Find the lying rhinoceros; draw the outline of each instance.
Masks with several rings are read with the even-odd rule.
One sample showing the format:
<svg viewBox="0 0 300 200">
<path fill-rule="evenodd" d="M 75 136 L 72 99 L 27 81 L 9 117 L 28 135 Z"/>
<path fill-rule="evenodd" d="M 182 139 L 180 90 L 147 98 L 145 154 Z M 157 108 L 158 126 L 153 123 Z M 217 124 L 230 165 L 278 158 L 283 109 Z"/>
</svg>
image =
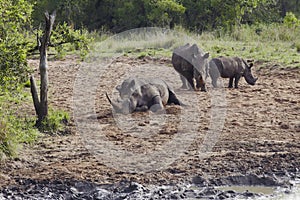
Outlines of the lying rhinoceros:
<svg viewBox="0 0 300 200">
<path fill-rule="evenodd" d="M 179 47 L 174 50 L 172 56 L 172 63 L 174 68 L 180 75 L 182 82 L 183 83 L 182 88 L 186 89 L 190 89 L 199 90 L 200 87 L 202 91 L 206 91 L 205 85 L 205 81 L 204 81 L 202 76 L 201 73 L 204 74 L 205 65 L 207 60 L 209 56 L 209 54 L 201 51 L 196 44 L 190 45 L 189 43 L 187 44 Z M 194 83 L 194 78 L 196 82 L 196 86 Z M 186 83 L 188 82 L 189 84 Z"/>
<path fill-rule="evenodd" d="M 244 59 L 237 57 L 222 57 L 214 58 L 209 62 L 208 68 L 208 72 L 212 80 L 212 83 L 213 87 L 217 87 L 217 79 L 220 77 L 225 78 L 229 78 L 229 83 L 228 87 L 231 88 L 233 87 L 233 81 L 235 78 L 235 88 L 238 88 L 238 85 L 239 79 L 243 76 L 248 84 L 252 85 L 256 85 L 255 84 L 258 78 L 254 78 L 251 72 L 251 68 L 253 65 L 253 63 L 247 64 L 247 63 Z"/>
<path fill-rule="evenodd" d="M 154 112 L 164 109 L 164 105 L 171 104 L 180 105 L 184 105 L 177 97 L 175 93 L 171 87 L 164 81 L 158 78 L 152 79 L 148 79 L 130 78 L 125 80 L 124 80 L 122 84 L 116 88 L 119 91 L 121 99 L 115 102 L 110 99 L 106 93 L 106 95 L 110 103 L 113 107 L 116 112 L 126 114 L 131 113 L 137 111 L 145 111 L 149 109 Z"/>
</svg>

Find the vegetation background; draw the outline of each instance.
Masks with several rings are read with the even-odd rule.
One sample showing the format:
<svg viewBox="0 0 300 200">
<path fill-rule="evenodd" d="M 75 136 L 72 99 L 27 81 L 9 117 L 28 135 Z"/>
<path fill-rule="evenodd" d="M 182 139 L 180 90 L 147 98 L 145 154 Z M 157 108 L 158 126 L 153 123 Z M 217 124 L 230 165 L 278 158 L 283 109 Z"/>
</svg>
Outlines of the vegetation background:
<svg viewBox="0 0 300 200">
<path fill-rule="evenodd" d="M 75 53 L 83 58 L 91 48 L 90 44 L 92 40 L 101 41 L 113 34 L 135 28 L 146 27 L 160 27 L 181 31 L 198 39 L 201 47 L 210 53 L 212 57 L 219 55 L 238 55 L 242 57 L 248 57 L 265 62 L 273 62 L 286 66 L 299 67 L 300 58 L 300 0 L 152 0 L 26 0 L 0 0 L 0 134 L 0 160 L 8 156 L 16 156 L 19 144 L 24 143 L 31 143 L 37 139 L 40 134 L 38 131 L 56 133 L 62 130 L 60 122 L 65 122 L 69 118 L 68 114 L 62 111 L 53 111 L 48 118 L 52 125 L 47 124 L 46 129 L 37 131 L 34 126 L 34 118 L 29 117 L 18 108 L 22 105 L 32 105 L 28 85 L 29 76 L 33 69 L 27 63 L 27 59 L 35 55 L 37 49 L 36 34 L 41 35 L 44 19 L 44 11 L 56 11 L 57 15 L 50 46 L 50 52 L 54 53 L 56 59 L 61 59 L 68 53 Z M 172 44 L 168 52 L 163 51 L 159 48 L 139 52 L 138 56 L 166 54 L 171 56 Z M 126 54 L 134 51 L 127 49 Z"/>
</svg>

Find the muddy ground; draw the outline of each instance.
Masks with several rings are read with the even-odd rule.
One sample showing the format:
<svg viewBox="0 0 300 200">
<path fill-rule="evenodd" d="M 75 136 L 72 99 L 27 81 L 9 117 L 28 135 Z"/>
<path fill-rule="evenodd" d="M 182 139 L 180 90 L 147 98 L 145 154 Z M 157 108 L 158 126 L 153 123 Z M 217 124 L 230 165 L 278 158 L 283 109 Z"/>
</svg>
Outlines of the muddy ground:
<svg viewBox="0 0 300 200">
<path fill-rule="evenodd" d="M 96 184 L 115 184 L 121 181 L 130 181 L 145 185 L 164 185 L 184 183 L 205 184 L 211 185 L 234 184 L 234 180 L 228 181 L 228 177 L 243 176 L 257 176 L 272 177 L 279 180 L 299 177 L 300 157 L 300 68 L 288 68 L 273 64 L 268 64 L 256 62 L 253 68 L 255 76 L 259 77 L 256 86 L 247 85 L 246 80 L 240 80 L 239 89 L 230 89 L 226 88 L 228 80 L 224 80 L 224 89 L 213 90 L 208 79 L 208 92 L 197 92 L 182 90 L 179 77 L 171 66 L 170 58 L 163 58 L 155 59 L 150 57 L 140 58 L 119 57 L 110 64 L 106 70 L 101 72 L 95 93 L 94 112 L 88 116 L 84 113 L 81 118 L 92 120 L 92 124 L 99 125 L 98 129 L 78 129 L 81 114 L 73 117 L 67 132 L 56 135 L 45 135 L 34 146 L 26 146 L 21 150 L 18 158 L 1 163 L 0 171 L 1 187 L 24 184 L 24 180 L 43 183 L 48 180 L 68 181 L 72 180 L 92 182 Z M 104 94 L 108 92 L 113 98 L 117 98 L 117 93 L 113 88 L 129 75 L 160 77 L 166 80 L 175 90 L 181 100 L 189 106 L 185 107 L 168 105 L 165 112 L 155 115 L 149 112 L 143 113 L 135 113 L 125 118 L 112 113 L 111 107 Z M 53 107 L 63 109 L 73 113 L 77 96 L 73 94 L 76 77 L 82 64 L 75 57 L 69 57 L 64 61 L 49 61 L 49 102 Z M 97 146 L 97 142 L 104 137 L 118 149 L 130 151 L 134 155 L 126 157 L 121 153 L 121 158 L 114 154 L 109 158 L 101 152 L 101 146 Z M 154 153 L 159 151 L 169 141 L 176 141 L 178 138 L 185 145 L 173 146 L 171 150 L 175 152 L 170 158 L 177 158 L 170 163 L 160 164 L 168 161 L 165 154 L 159 154 L 155 157 L 151 157 Z M 152 158 L 159 165 L 154 164 L 144 168 L 149 160 L 131 161 L 127 158 L 142 157 L 143 154 Z M 197 133 L 186 144 L 183 138 L 190 137 L 187 132 Z M 25 108 L 28 115 L 34 114 L 34 107 Z M 269 184 L 261 179 L 257 179 L 253 184 Z M 29 60 L 31 66 L 37 66 L 39 60 Z M 81 88 L 77 91 L 88 91 L 90 88 Z M 237 184 L 252 184 L 250 179 L 246 182 Z M 223 114 L 220 118 L 213 117 L 219 113 Z M 222 119 L 224 113 L 224 127 Z M 178 149 L 179 156 L 175 155 Z M 211 121 L 217 118 L 217 122 Z M 111 151 L 108 147 L 105 151 Z M 125 160 L 125 164 L 119 163 Z M 218 126 L 216 131 L 214 125 Z"/>
</svg>

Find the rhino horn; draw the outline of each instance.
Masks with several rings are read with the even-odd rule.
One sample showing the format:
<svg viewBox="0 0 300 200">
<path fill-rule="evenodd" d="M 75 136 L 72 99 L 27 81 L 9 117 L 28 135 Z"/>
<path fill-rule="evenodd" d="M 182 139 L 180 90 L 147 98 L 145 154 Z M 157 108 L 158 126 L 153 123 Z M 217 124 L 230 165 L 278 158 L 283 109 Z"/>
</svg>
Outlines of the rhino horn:
<svg viewBox="0 0 300 200">
<path fill-rule="evenodd" d="M 122 106 L 119 104 L 115 102 L 111 101 L 111 100 L 106 92 L 106 96 L 110 104 L 113 106 L 114 110 L 119 111 L 121 110 Z"/>
</svg>

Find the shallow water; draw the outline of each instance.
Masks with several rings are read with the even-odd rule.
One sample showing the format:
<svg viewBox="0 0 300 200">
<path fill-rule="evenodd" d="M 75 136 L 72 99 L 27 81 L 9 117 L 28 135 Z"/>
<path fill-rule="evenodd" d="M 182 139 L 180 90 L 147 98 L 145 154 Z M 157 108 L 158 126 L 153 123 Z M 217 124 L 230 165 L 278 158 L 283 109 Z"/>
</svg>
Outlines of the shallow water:
<svg viewBox="0 0 300 200">
<path fill-rule="evenodd" d="M 229 191 L 231 190 L 236 192 L 239 193 L 249 192 L 257 194 L 267 195 L 271 195 L 275 193 L 276 189 L 276 187 L 258 186 L 246 186 L 240 185 L 242 186 L 238 186 L 234 185 L 236 186 L 221 186 L 216 188 L 222 191 Z"/>
<path fill-rule="evenodd" d="M 223 186 L 217 187 L 218 190 L 225 191 L 234 191 L 237 193 L 242 193 L 249 192 L 262 195 L 261 197 L 256 197 L 252 199 L 259 200 L 300 200 L 300 182 L 295 184 L 295 186 L 291 189 L 285 189 L 278 187 L 258 186 Z"/>
</svg>

